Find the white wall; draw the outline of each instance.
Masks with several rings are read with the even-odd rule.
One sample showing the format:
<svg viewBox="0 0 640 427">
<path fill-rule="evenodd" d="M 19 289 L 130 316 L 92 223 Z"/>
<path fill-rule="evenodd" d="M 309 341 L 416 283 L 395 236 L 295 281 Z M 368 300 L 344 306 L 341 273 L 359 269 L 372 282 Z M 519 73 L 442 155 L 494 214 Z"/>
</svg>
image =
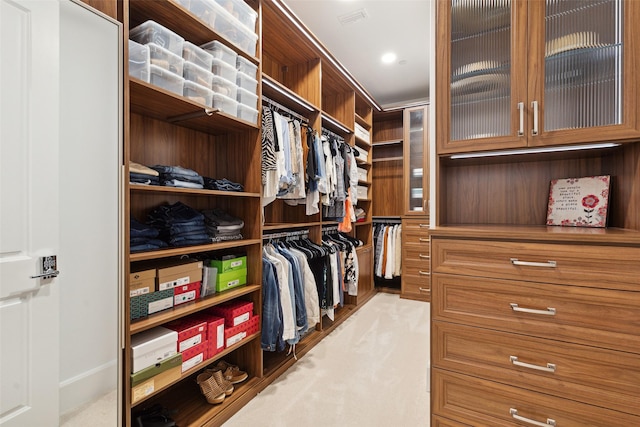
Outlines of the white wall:
<svg viewBox="0 0 640 427">
<path fill-rule="evenodd" d="M 121 30 L 118 25 L 69 0 L 63 0 L 61 6 L 60 41 L 61 59 L 60 178 L 60 238 L 61 248 L 59 256 L 60 284 L 60 414 L 65 413 L 107 393 L 116 390 L 118 377 L 118 303 L 121 275 L 119 235 L 121 140 L 121 68 L 120 59 Z M 117 408 L 113 408 L 113 425 L 117 425 Z M 47 107 L 42 105 L 42 113 L 46 115 Z"/>
</svg>

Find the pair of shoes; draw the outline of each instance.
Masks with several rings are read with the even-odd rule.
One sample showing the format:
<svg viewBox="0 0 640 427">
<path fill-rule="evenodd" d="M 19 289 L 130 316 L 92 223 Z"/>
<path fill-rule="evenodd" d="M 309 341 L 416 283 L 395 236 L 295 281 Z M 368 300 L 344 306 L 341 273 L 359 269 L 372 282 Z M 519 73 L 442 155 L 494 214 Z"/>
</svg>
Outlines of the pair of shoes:
<svg viewBox="0 0 640 427">
<path fill-rule="evenodd" d="M 213 370 L 222 371 L 224 378 L 232 384 L 240 383 L 244 381 L 248 378 L 248 374 L 244 371 L 241 371 L 238 366 L 228 363 L 222 360 L 221 360 L 211 369 Z"/>
<path fill-rule="evenodd" d="M 221 404 L 224 400 L 226 396 L 225 390 L 219 385 L 214 376 L 213 372 L 209 371 L 205 371 L 197 376 L 196 381 L 200 388 L 201 392 L 205 397 L 208 403 L 213 404 Z"/>
<path fill-rule="evenodd" d="M 137 427 L 175 427 L 175 422 L 169 417 L 170 411 L 165 408 L 162 405 L 156 404 L 152 406 L 144 409 L 140 412 L 134 414 L 134 425 Z"/>
</svg>

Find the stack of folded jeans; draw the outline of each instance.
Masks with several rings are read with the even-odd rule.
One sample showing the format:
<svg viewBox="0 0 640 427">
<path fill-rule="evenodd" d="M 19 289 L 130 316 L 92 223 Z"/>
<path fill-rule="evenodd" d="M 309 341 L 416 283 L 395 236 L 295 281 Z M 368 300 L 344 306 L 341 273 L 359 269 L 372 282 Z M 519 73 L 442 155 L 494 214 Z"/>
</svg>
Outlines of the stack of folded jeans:
<svg viewBox="0 0 640 427">
<path fill-rule="evenodd" d="M 162 240 L 158 239 L 160 233 L 158 229 L 152 226 L 140 222 L 131 217 L 130 224 L 130 253 L 154 250 L 167 247 L 167 243 Z"/>
<path fill-rule="evenodd" d="M 237 240 L 243 238 L 241 233 L 244 223 L 241 219 L 234 217 L 220 209 L 214 209 L 201 211 L 205 218 L 206 228 L 214 242 L 229 240 Z"/>
<path fill-rule="evenodd" d="M 211 190 L 232 191 L 240 192 L 243 191 L 243 187 L 241 184 L 233 182 L 225 178 L 221 179 L 215 179 L 207 177 L 203 177 L 204 179 L 204 187 Z"/>
<path fill-rule="evenodd" d="M 149 223 L 157 227 L 160 231 L 160 236 L 168 242 L 170 246 L 177 247 L 212 243 L 211 237 L 208 235 L 204 220 L 204 216 L 196 210 L 180 202 L 177 202 L 172 205 L 167 205 L 161 206 L 153 210 L 149 215 Z"/>
<path fill-rule="evenodd" d="M 200 189 L 204 188 L 204 180 L 198 173 L 190 169 L 184 168 L 180 166 L 175 166 L 155 165 L 150 168 L 160 173 L 160 180 L 162 185 L 171 187 L 190 188 Z"/>
<path fill-rule="evenodd" d="M 129 162 L 130 178 L 130 183 L 149 185 L 160 185 L 159 172 L 140 164 L 131 161 Z"/>
</svg>

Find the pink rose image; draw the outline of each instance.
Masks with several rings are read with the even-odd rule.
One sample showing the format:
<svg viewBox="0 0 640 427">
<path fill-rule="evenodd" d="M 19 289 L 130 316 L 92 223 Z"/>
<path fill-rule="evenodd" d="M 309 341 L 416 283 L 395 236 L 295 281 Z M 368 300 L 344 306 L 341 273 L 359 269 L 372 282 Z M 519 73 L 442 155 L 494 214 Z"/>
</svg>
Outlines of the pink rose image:
<svg viewBox="0 0 640 427">
<path fill-rule="evenodd" d="M 586 195 L 582 200 L 582 204 L 585 208 L 592 209 L 599 203 L 599 198 L 595 195 Z"/>
</svg>

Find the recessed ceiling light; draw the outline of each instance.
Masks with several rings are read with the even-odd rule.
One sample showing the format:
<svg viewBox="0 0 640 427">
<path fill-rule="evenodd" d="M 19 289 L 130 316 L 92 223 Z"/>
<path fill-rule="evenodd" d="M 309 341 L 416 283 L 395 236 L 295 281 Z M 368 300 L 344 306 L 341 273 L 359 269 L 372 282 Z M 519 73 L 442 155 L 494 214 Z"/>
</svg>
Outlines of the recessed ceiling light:
<svg viewBox="0 0 640 427">
<path fill-rule="evenodd" d="M 392 52 L 387 52 L 389 53 L 385 53 L 381 58 L 382 62 L 386 64 L 390 64 L 394 62 L 397 58 L 397 56 L 396 54 Z"/>
</svg>

